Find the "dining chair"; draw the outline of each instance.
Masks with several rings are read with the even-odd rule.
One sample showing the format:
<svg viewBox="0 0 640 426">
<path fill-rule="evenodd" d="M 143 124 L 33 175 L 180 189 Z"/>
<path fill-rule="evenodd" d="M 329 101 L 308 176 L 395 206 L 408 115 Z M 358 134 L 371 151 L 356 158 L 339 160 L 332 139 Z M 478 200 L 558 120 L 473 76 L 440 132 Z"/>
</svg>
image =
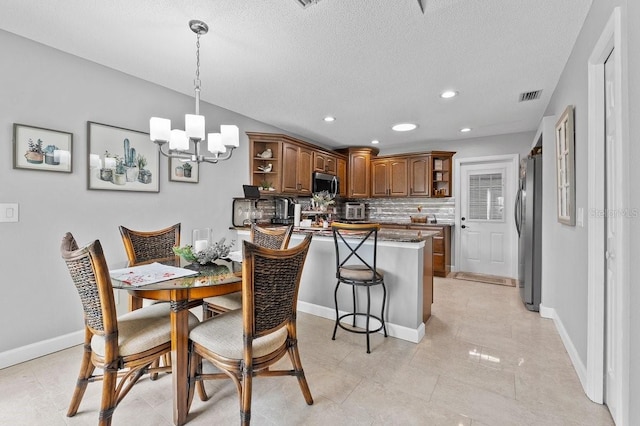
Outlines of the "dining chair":
<svg viewBox="0 0 640 426">
<path fill-rule="evenodd" d="M 312 237 L 309 233 L 300 244 L 292 248 L 277 250 L 262 247 L 247 241 L 243 241 L 243 280 L 242 284 L 243 306 L 241 310 L 236 310 L 217 315 L 195 327 L 190 333 L 190 383 L 189 404 L 191 403 L 196 385 L 203 400 L 208 399 L 202 380 L 231 378 L 236 386 L 240 404 L 242 425 L 249 425 L 251 417 L 252 383 L 255 376 L 296 376 L 306 403 L 312 405 L 313 401 L 299 355 L 296 323 L 298 291 L 303 268 Z M 285 354 L 289 356 L 293 369 L 271 369 Z M 221 373 L 203 374 L 202 369 L 202 358 L 211 362 Z"/>
<path fill-rule="evenodd" d="M 62 241 L 60 250 L 80 298 L 83 307 L 85 327 L 84 350 L 79 374 L 67 414 L 68 418 L 76 415 L 88 383 L 102 380 L 102 394 L 99 421 L 100 425 L 110 425 L 115 408 L 144 374 L 148 372 L 170 371 L 170 367 L 151 368 L 152 364 L 162 356 L 171 352 L 171 337 L 170 304 L 161 303 L 142 308 L 117 317 L 113 290 L 108 268 L 100 242 L 96 240 L 80 249 L 72 234 L 67 232 Z M 199 322 L 195 315 L 189 314 L 188 322 L 191 329 Z M 93 374 L 96 368 L 102 369 L 102 374 Z"/>
<path fill-rule="evenodd" d="M 332 339 L 335 340 L 336 332 L 338 327 L 350 332 L 366 335 L 367 353 L 370 353 L 370 334 L 383 330 L 385 338 L 387 334 L 384 315 L 386 297 L 386 290 L 383 271 L 377 268 L 377 234 L 380 228 L 380 224 L 350 224 L 333 222 L 332 227 L 336 256 L 336 275 L 337 281 L 334 294 L 336 317 Z M 351 286 L 353 305 L 353 311 L 340 315 L 338 303 L 338 291 L 341 284 Z M 383 292 L 381 305 L 380 316 L 371 314 L 371 289 L 375 286 L 381 286 Z M 359 310 L 356 301 L 356 288 L 366 288 L 366 311 Z M 365 319 L 364 328 L 356 328 L 356 320 L 360 317 Z M 374 329 L 370 327 L 371 317 L 379 322 L 379 326 Z M 341 320 L 351 317 L 352 321 L 351 327 L 347 327 Z"/>
<path fill-rule="evenodd" d="M 287 248 L 293 231 L 293 226 L 266 228 L 258 226 L 254 223 L 251 227 L 250 239 L 253 243 L 263 247 L 274 249 L 283 249 Z M 210 318 L 214 315 L 242 308 L 242 295 L 240 291 L 228 294 L 204 299 L 203 304 L 203 320 Z"/>
<path fill-rule="evenodd" d="M 123 226 L 118 226 L 121 234 L 128 260 L 131 265 L 148 261 L 155 259 L 174 257 L 173 246 L 180 246 L 180 234 L 181 224 L 179 223 L 163 229 L 151 231 L 139 231 L 130 229 Z"/>
</svg>

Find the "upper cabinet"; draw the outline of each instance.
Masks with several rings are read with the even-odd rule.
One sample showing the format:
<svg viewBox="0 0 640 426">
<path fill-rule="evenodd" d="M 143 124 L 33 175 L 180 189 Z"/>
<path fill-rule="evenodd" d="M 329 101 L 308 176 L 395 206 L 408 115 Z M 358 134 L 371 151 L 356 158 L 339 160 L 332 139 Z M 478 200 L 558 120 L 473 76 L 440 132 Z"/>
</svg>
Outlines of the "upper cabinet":
<svg viewBox="0 0 640 426">
<path fill-rule="evenodd" d="M 250 135 L 250 171 L 252 184 L 264 188 L 273 188 L 275 192 L 281 192 L 281 170 L 282 166 L 281 161 L 282 150 L 279 138 L 275 138 L 270 135 L 260 134 Z"/>
<path fill-rule="evenodd" d="M 430 175 L 431 179 L 430 194 L 431 197 L 452 197 L 452 191 L 453 159 L 454 152 L 432 151 L 430 157 Z"/>
<path fill-rule="evenodd" d="M 283 142 L 282 147 L 283 166 L 282 173 L 282 192 L 287 193 L 306 194 L 310 195 L 312 191 L 313 152 L 310 148 L 287 142 Z"/>
<path fill-rule="evenodd" d="M 409 196 L 413 196 L 430 197 L 430 155 L 417 155 L 408 159 L 409 183 Z"/>
<path fill-rule="evenodd" d="M 378 149 L 366 147 L 353 147 L 337 151 L 348 156 L 346 194 L 346 198 L 367 198 L 370 196 L 371 170 L 371 163 L 372 157 L 378 153 Z"/>
<path fill-rule="evenodd" d="M 318 151 L 313 151 L 313 159 L 314 171 L 327 173 L 337 175 L 337 160 L 336 156 L 331 155 L 327 153 Z"/>
<path fill-rule="evenodd" d="M 339 188 L 339 193 L 340 197 L 347 197 L 347 159 L 340 157 L 336 157 L 337 171 L 337 175 L 340 183 Z"/>
<path fill-rule="evenodd" d="M 371 163 L 371 197 L 403 197 L 408 195 L 407 178 L 407 158 L 385 158 L 383 159 L 374 159 Z"/>
</svg>

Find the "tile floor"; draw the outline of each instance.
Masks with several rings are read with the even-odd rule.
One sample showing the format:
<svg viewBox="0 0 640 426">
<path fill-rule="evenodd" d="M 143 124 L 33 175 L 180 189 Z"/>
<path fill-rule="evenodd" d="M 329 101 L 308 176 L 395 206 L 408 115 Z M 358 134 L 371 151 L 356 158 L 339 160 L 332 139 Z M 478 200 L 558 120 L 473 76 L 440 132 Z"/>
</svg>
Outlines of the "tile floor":
<svg viewBox="0 0 640 426">
<path fill-rule="evenodd" d="M 552 322 L 524 309 L 515 288 L 450 279 L 436 278 L 433 315 L 426 326 L 426 337 L 418 344 L 377 335 L 372 338 L 372 354 L 366 354 L 364 336 L 338 331 L 337 341 L 331 341 L 332 321 L 300 313 L 299 332 L 301 356 L 315 404 L 307 407 L 294 377 L 259 378 L 254 381 L 252 420 L 254 425 L 509 425 L 613 425 L 606 407 L 591 402 L 584 394 L 576 374 Z M 79 365 L 81 350 L 79 346 L 0 371 L 0 425 L 96 425 L 98 416 L 100 384 L 90 384 L 78 414 L 71 419 L 65 416 Z M 166 375 L 154 382 L 144 378 L 115 410 L 113 425 L 171 425 L 171 378 Z M 231 381 L 206 382 L 211 400 L 202 403 L 196 396 L 190 412 L 188 425 L 235 425 L 239 422 L 238 403 Z"/>
</svg>

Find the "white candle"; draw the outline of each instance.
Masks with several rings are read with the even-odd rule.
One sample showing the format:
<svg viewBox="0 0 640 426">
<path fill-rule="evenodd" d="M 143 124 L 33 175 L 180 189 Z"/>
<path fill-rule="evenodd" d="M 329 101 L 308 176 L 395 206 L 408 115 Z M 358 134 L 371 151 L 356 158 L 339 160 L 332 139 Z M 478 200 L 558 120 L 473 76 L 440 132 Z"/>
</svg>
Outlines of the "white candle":
<svg viewBox="0 0 640 426">
<path fill-rule="evenodd" d="M 54 160 L 58 162 L 62 165 L 68 165 L 70 162 L 71 153 L 69 151 L 65 150 L 55 150 L 54 153 Z M 57 159 L 56 157 L 56 153 L 58 157 Z"/>
<path fill-rule="evenodd" d="M 197 240 L 194 242 L 193 249 L 195 253 L 202 251 L 206 249 L 208 245 L 208 241 L 206 240 Z"/>
</svg>

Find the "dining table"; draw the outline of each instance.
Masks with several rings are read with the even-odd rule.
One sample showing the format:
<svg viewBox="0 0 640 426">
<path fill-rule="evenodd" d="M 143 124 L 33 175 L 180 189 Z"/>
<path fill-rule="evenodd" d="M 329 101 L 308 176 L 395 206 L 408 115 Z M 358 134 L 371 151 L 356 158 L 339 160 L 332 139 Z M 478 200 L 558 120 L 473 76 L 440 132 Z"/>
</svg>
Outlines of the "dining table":
<svg viewBox="0 0 640 426">
<path fill-rule="evenodd" d="M 177 256 L 143 262 L 147 264 L 156 262 L 165 265 L 182 267 L 195 271 L 196 275 L 172 279 L 145 285 L 135 285 L 125 280 L 120 280 L 112 275 L 112 285 L 114 289 L 127 291 L 129 295 L 129 309 L 133 310 L 141 308 L 145 299 L 170 303 L 171 337 L 172 385 L 173 391 L 173 420 L 175 425 L 180 426 L 186 422 L 188 411 L 189 380 L 188 379 L 189 363 L 188 342 L 189 336 L 188 317 L 189 309 L 202 304 L 202 299 L 231 293 L 242 290 L 242 263 L 227 259 L 223 260 L 219 259 L 210 265 L 186 264 L 181 258 Z M 129 265 L 130 267 L 142 265 L 142 264 Z"/>
</svg>

